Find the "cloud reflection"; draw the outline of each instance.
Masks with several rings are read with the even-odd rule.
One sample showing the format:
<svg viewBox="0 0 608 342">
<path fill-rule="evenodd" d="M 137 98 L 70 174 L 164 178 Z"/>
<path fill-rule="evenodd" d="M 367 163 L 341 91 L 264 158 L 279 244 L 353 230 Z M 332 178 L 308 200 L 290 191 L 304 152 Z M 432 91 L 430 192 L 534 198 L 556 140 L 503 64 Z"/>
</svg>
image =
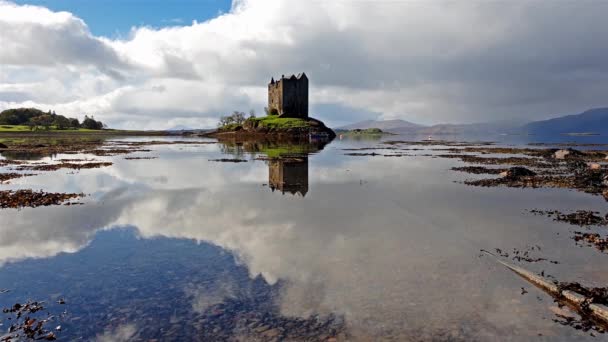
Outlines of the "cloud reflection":
<svg viewBox="0 0 608 342">
<path fill-rule="evenodd" d="M 55 186 L 74 181 L 76 187 L 91 186 L 91 178 L 103 175 L 119 187 L 81 207 L 59 207 L 0 211 L 0 264 L 32 257 L 49 257 L 62 252 L 74 252 L 86 246 L 98 230 L 127 225 L 136 227 L 140 237 L 184 238 L 214 244 L 232 252 L 248 270 L 252 278 L 261 275 L 270 285 L 282 280 L 281 313 L 290 316 L 337 313 L 345 315 L 347 323 L 360 336 L 388 335 L 398 338 L 414 332 L 418 338 L 432 337 L 439 332 L 460 339 L 494 336 L 515 327 L 536 337 L 536 329 L 549 329 L 550 322 L 529 319 L 542 314 L 526 312 L 537 308 L 522 305 L 512 291 L 513 285 L 500 285 L 504 282 L 517 282 L 511 276 L 488 279 L 489 263 L 477 258 L 477 250 L 500 241 L 508 247 L 522 243 L 518 236 L 545 241 L 552 235 L 522 224 L 519 213 L 527 200 L 513 202 L 513 198 L 492 192 L 476 197 L 458 185 L 445 181 L 443 161 L 397 158 L 341 158 L 334 164 L 318 164 L 319 156 L 310 157 L 310 191 L 307 197 L 279 196 L 261 187 L 268 178 L 268 166 L 262 161 L 252 161 L 238 166 L 207 162 L 207 155 L 195 158 L 183 151 L 169 160 L 161 158 L 140 163 L 117 162 L 111 169 L 57 178 Z M 194 297 L 193 308 L 201 310 L 231 295 L 232 288 L 221 292 Z M 159 174 L 167 175 L 166 182 L 154 181 Z M 493 203 L 482 213 L 478 208 Z M 496 223 L 496 217 L 504 217 L 505 221 Z M 462 201 L 463 196 L 470 196 L 469 201 Z"/>
</svg>

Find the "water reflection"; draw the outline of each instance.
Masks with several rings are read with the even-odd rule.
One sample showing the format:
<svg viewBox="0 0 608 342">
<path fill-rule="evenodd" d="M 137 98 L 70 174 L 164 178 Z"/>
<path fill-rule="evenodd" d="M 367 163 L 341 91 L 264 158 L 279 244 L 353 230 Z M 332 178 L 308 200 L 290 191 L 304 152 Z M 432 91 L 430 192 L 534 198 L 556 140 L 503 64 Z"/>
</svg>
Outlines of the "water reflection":
<svg viewBox="0 0 608 342">
<path fill-rule="evenodd" d="M 277 190 L 285 194 L 286 192 L 295 195 L 299 195 L 303 197 L 308 193 L 308 155 L 298 157 L 282 158 L 278 158 L 268 161 L 269 177 L 269 186 L 273 191 Z"/>
<path fill-rule="evenodd" d="M 527 340 L 542 335 L 555 341 L 590 338 L 549 320 L 552 301 L 529 288 L 530 295 L 522 296 L 520 288 L 527 285 L 489 260 L 478 257 L 479 248 L 521 248 L 531 243 L 543 245 L 543 257 L 565 263 L 532 265 L 534 272 L 544 271 L 565 280 L 592 279 L 599 284 L 607 283 L 608 266 L 594 250 L 573 248 L 571 239 L 561 233 L 565 227 L 548 224 L 543 217 L 527 217 L 521 213 L 528 207 L 554 207 L 557 191 L 502 189 L 471 189 L 457 183 L 462 175 L 448 172 L 455 160 L 420 158 L 348 157 L 341 149 L 354 146 L 338 141 L 320 151 L 310 146 L 246 143 L 180 149 L 175 146 L 154 147 L 156 160 L 128 161 L 116 156 L 112 167 L 71 174 L 56 171 L 27 179 L 30 187 L 92 194 L 84 206 L 0 211 L 0 287 L 13 290 L 7 295 L 0 295 L 1 306 L 26 298 L 49 300 L 60 294 L 70 302 L 69 336 L 135 336 L 139 338 L 180 339 L 225 334 L 233 339 L 268 339 L 280 328 L 297 340 L 298 328 L 320 332 L 313 339 L 328 338 L 344 327 L 350 339 L 437 340 Z M 260 186 L 271 178 L 273 164 L 283 168 L 282 183 L 306 185 L 306 197 L 278 196 Z M 585 194 L 559 191 L 560 206 L 596 208 L 598 201 Z M 234 149 L 250 159 L 248 163 L 232 164 L 208 162 Z M 306 156 L 295 170 L 285 163 L 290 158 L 302 158 L 302 150 L 317 152 Z"/>
<path fill-rule="evenodd" d="M 22 160 L 31 161 L 40 160 L 46 157 L 51 157 L 52 159 L 55 155 L 47 153 L 27 151 L 0 151 L 0 155 L 6 159 L 11 160 Z"/>
</svg>

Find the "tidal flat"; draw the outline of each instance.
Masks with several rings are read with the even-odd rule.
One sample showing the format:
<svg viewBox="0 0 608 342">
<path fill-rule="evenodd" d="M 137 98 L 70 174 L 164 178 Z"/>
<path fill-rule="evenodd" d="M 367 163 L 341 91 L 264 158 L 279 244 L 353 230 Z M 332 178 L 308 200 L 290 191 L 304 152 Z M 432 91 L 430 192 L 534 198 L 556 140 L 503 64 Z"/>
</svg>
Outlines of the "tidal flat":
<svg viewBox="0 0 608 342">
<path fill-rule="evenodd" d="M 556 284 L 562 290 L 576 290 L 590 298 L 589 304 L 607 304 L 608 277 L 606 247 L 608 203 L 604 195 L 608 144 L 580 136 L 576 142 L 464 140 L 424 141 L 392 136 L 374 140 L 351 139 L 296 144 L 249 141 L 220 142 L 202 137 L 154 137 L 29 138 L 0 138 L 0 180 L 0 282 L 0 338 L 54 338 L 58 340 L 292 340 L 339 341 L 378 340 L 515 341 L 535 339 L 556 341 L 591 340 L 606 336 L 604 323 L 583 309 L 568 306 L 561 298 L 552 296 L 502 266 L 497 260 L 508 262 Z"/>
</svg>

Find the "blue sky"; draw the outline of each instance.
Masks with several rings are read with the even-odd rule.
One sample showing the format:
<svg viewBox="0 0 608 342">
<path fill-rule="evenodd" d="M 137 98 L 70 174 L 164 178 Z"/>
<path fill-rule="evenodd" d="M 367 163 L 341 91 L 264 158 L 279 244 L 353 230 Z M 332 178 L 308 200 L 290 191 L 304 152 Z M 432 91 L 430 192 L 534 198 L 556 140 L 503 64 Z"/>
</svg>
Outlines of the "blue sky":
<svg viewBox="0 0 608 342">
<path fill-rule="evenodd" d="M 44 6 L 54 11 L 66 11 L 71 12 L 85 21 L 93 34 L 109 37 L 117 37 L 126 35 L 133 26 L 147 26 L 160 27 L 191 24 L 194 19 L 200 22 L 215 17 L 220 13 L 229 12 L 231 5 L 231 0 L 18 0 L 14 3 Z"/>
</svg>

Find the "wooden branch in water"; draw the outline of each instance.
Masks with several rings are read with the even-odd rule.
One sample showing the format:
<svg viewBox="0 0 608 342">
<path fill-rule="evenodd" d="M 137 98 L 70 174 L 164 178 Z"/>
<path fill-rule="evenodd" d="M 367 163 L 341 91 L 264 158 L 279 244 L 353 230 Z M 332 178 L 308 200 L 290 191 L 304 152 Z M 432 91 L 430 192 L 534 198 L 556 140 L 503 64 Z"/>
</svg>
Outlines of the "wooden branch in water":
<svg viewBox="0 0 608 342">
<path fill-rule="evenodd" d="M 558 286 L 548 281 L 544 278 L 522 268 L 506 262 L 500 259 L 494 254 L 485 250 L 481 251 L 492 256 L 496 259 L 495 260 L 529 282 L 545 291 L 554 297 L 558 298 L 562 298 L 575 307 L 578 311 L 585 312 L 584 307 L 587 302 L 588 298 L 576 292 L 568 290 L 560 290 Z M 601 304 L 591 303 L 586 307 L 591 314 L 605 323 L 608 324 L 608 306 Z"/>
</svg>

